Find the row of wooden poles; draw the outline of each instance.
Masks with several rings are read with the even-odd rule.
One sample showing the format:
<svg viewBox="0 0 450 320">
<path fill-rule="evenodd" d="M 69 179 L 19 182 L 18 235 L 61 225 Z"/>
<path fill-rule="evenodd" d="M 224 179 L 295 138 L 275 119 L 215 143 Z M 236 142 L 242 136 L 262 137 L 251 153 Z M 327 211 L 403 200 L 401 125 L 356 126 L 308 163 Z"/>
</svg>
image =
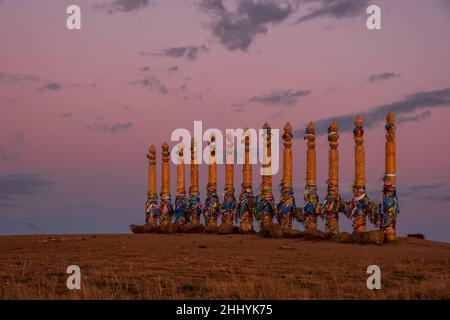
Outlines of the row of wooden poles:
<svg viewBox="0 0 450 320">
<path fill-rule="evenodd" d="M 253 232 L 253 221 L 259 221 L 262 229 L 273 223 L 279 223 L 284 232 L 291 232 L 294 218 L 303 224 L 306 230 L 316 230 L 319 216 L 325 220 L 325 231 L 332 234 L 339 234 L 339 212 L 352 220 L 354 233 L 365 232 L 367 219 L 383 231 L 387 240 L 396 240 L 396 222 L 399 211 L 396 190 L 395 144 L 395 118 L 392 112 L 386 116 L 385 169 L 383 195 L 383 204 L 378 204 L 371 201 L 366 193 L 364 141 L 363 119 L 359 116 L 355 118 L 353 134 L 355 143 L 355 173 L 353 187 L 353 198 L 349 201 L 342 200 L 339 193 L 339 165 L 338 142 L 339 137 L 337 123 L 333 122 L 328 129 L 329 155 L 328 188 L 324 201 L 319 201 L 317 190 L 316 172 L 315 127 L 312 122 L 306 127 L 305 138 L 307 145 L 307 160 L 306 183 L 304 193 L 304 204 L 301 208 L 296 206 L 293 190 L 292 179 L 292 127 L 288 122 L 284 128 L 283 139 L 283 175 L 281 183 L 280 203 L 275 204 L 272 189 L 272 174 L 263 174 L 258 194 L 254 197 L 252 182 L 252 166 L 250 162 L 250 137 L 245 134 L 245 158 L 243 168 L 243 180 L 238 200 L 234 194 L 234 168 L 232 163 L 225 163 L 225 186 L 222 203 L 217 194 L 217 176 L 214 147 L 210 149 L 209 177 L 205 202 L 200 202 L 199 185 L 199 175 L 195 141 L 191 142 L 190 186 L 187 195 L 185 188 L 185 165 L 183 159 L 183 149 L 179 147 L 179 162 L 177 166 L 177 193 L 173 204 L 171 200 L 170 188 L 169 145 L 165 142 L 162 147 L 162 187 L 159 204 L 157 197 L 156 174 L 156 148 L 152 145 L 149 150 L 148 197 L 146 204 L 146 223 L 156 226 L 164 226 L 172 223 L 183 224 L 200 224 L 202 214 L 207 228 L 217 227 L 219 218 L 221 224 L 232 224 L 237 221 L 241 232 Z M 271 128 L 266 122 L 263 127 L 266 147 L 266 156 L 271 157 Z M 271 166 L 270 161 L 262 164 L 263 170 Z"/>
</svg>

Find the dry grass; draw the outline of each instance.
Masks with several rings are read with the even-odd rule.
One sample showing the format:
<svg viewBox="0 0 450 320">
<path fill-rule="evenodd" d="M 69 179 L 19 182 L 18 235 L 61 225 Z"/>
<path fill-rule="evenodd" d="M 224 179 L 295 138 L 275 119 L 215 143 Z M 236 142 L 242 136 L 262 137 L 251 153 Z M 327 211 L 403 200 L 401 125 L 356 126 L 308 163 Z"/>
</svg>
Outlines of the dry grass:
<svg viewBox="0 0 450 320">
<path fill-rule="evenodd" d="M 396 243 L 382 246 L 314 242 L 295 239 L 268 239 L 255 236 L 232 235 L 228 236 L 206 235 L 146 235 L 57 236 L 0 237 L 0 299 L 450 299 L 450 244 L 414 239 L 402 239 Z M 366 267 L 371 264 L 378 264 L 382 271 L 382 289 L 371 291 L 366 288 Z M 79 265 L 82 273 L 82 290 L 68 290 L 66 286 L 66 267 L 72 264 Z"/>
</svg>

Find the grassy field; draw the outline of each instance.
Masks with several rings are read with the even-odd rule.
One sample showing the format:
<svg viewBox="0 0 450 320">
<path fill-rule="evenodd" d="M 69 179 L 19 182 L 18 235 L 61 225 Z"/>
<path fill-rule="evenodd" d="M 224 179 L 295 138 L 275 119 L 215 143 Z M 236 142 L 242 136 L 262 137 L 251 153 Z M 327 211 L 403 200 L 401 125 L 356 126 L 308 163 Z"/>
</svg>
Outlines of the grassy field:
<svg viewBox="0 0 450 320">
<path fill-rule="evenodd" d="M 397 242 L 381 246 L 371 245 L 345 244 L 297 239 L 268 239 L 253 235 L 163 234 L 117 235 L 18 236 L 0 236 L 0 299 L 450 299 L 450 244 L 410 238 L 400 238 Z M 381 267 L 381 290 L 368 290 L 366 286 L 367 277 L 366 268 L 373 263 Z M 66 288 L 67 270 L 68 265 L 78 265 L 81 269 L 81 290 L 70 290 Z"/>
</svg>

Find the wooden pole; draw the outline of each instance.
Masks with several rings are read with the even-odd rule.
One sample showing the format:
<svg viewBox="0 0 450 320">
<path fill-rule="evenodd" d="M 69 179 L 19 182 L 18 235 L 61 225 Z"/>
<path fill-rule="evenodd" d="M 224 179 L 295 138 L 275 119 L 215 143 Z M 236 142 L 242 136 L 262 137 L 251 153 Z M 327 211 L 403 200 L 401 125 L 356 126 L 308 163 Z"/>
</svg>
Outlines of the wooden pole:
<svg viewBox="0 0 450 320">
<path fill-rule="evenodd" d="M 173 210 L 173 206 L 171 201 L 170 184 L 170 166 L 169 162 L 170 158 L 169 146 L 166 142 L 162 146 L 162 190 L 160 196 L 161 196 L 160 209 L 160 225 L 165 226 L 171 223 L 172 221 Z"/>
<path fill-rule="evenodd" d="M 354 196 L 350 203 L 346 208 L 346 215 L 352 219 L 353 227 L 353 233 L 355 234 L 367 231 L 366 230 L 366 218 L 367 216 L 372 223 L 378 224 L 379 205 L 372 202 L 366 194 L 365 168 L 364 139 L 363 137 L 364 133 L 363 127 L 364 121 L 359 115 L 355 119 L 355 127 L 353 132 L 355 143 L 355 179 L 353 185 L 353 190 Z"/>
<path fill-rule="evenodd" d="M 146 155 L 149 160 L 148 173 L 148 193 L 147 200 L 145 205 L 146 217 L 146 223 L 156 226 L 158 222 L 159 212 L 159 207 L 157 203 L 156 170 L 156 149 L 152 144 L 149 149 L 149 153 Z"/>
<path fill-rule="evenodd" d="M 207 196 L 205 200 L 205 204 L 203 210 L 204 218 L 205 216 L 206 227 L 210 229 L 217 227 L 217 218 L 219 214 L 219 199 L 217 195 L 217 177 L 216 154 L 216 147 L 215 149 L 216 140 L 214 134 L 210 139 L 209 172 L 208 180 L 208 184 L 206 188 L 207 192 Z"/>
<path fill-rule="evenodd" d="M 325 218 L 325 231 L 328 233 L 335 234 L 339 234 L 339 212 L 343 212 L 345 209 L 344 204 L 341 200 L 339 193 L 339 165 L 338 142 L 339 137 L 337 124 L 334 120 L 328 129 L 329 153 L 329 158 L 328 185 L 327 194 L 322 209 L 322 217 Z"/>
<path fill-rule="evenodd" d="M 307 158 L 306 183 L 304 193 L 303 221 L 306 230 L 317 230 L 317 220 L 321 210 L 318 198 L 316 180 L 316 168 L 315 131 L 316 129 L 314 124 L 311 121 L 307 126 L 304 139 L 307 141 Z"/>
<path fill-rule="evenodd" d="M 184 154 L 184 148 L 183 144 L 180 144 L 178 150 L 178 154 L 177 175 L 177 194 L 184 195 L 185 193 L 185 175 Z"/>
<path fill-rule="evenodd" d="M 198 169 L 197 151 L 196 144 L 197 142 L 193 139 L 192 138 L 191 145 L 191 184 L 190 188 L 192 193 L 198 193 L 199 191 L 198 178 L 199 174 Z"/>
<path fill-rule="evenodd" d="M 200 217 L 202 210 L 202 206 L 200 200 L 199 188 L 198 183 L 198 179 L 199 175 L 198 168 L 197 153 L 196 142 L 192 137 L 191 144 L 191 166 L 190 164 L 191 172 L 191 178 L 189 192 L 188 206 L 189 222 L 193 224 L 200 224 Z"/>
<path fill-rule="evenodd" d="M 177 192 L 175 200 L 175 223 L 182 225 L 186 224 L 189 220 L 189 217 L 187 215 L 187 205 L 185 185 L 185 175 L 184 152 L 184 146 L 181 142 L 178 146 L 178 152 L 177 175 Z"/>
<path fill-rule="evenodd" d="M 234 194 L 234 149 L 233 145 L 234 135 L 230 133 L 226 137 L 226 152 L 225 175 L 225 185 L 223 198 L 223 202 L 221 206 L 221 223 L 233 225 L 233 220 L 236 214 L 236 200 Z"/>
<path fill-rule="evenodd" d="M 296 208 L 292 185 L 292 131 L 293 129 L 291 124 L 288 121 L 284 128 L 283 141 L 284 145 L 283 154 L 283 175 L 281 183 L 281 191 L 280 202 L 277 207 L 277 219 L 280 224 L 282 228 L 283 232 L 288 233 L 292 231 L 292 220 L 295 214 Z"/>
<path fill-rule="evenodd" d="M 381 218 L 380 225 L 381 228 L 385 234 L 386 241 L 396 241 L 396 223 L 399 210 L 396 186 L 396 134 L 395 117 L 393 113 L 389 112 L 386 119 L 386 127 L 385 125 L 386 132 L 385 155 L 385 171 L 383 193 L 383 214 Z"/>
<path fill-rule="evenodd" d="M 276 207 L 274 204 L 274 200 L 272 191 L 271 148 L 271 129 L 268 123 L 266 121 L 263 127 L 264 131 L 263 139 L 265 140 L 265 151 L 263 155 L 263 162 L 262 166 L 263 172 L 262 179 L 262 183 L 260 188 L 260 192 L 258 196 L 257 207 L 257 213 L 261 220 L 261 229 L 263 230 L 269 225 L 273 222 L 273 218 L 276 212 Z"/>
<path fill-rule="evenodd" d="M 250 156 L 250 136 L 248 128 L 246 128 L 244 132 L 245 154 L 244 164 L 243 169 L 243 185 L 246 187 L 252 188 L 252 168 Z"/>
<path fill-rule="evenodd" d="M 307 128 L 307 133 L 305 137 L 307 141 L 307 164 L 306 181 L 308 185 L 316 185 L 316 154 L 315 145 L 316 147 L 315 138 L 315 125 L 311 122 L 310 122 Z"/>
<path fill-rule="evenodd" d="M 364 132 L 363 127 L 364 121 L 360 115 L 358 115 L 355 120 L 355 128 L 353 131 L 355 143 L 355 178 L 353 188 L 354 194 L 354 198 L 355 202 L 359 201 L 366 196 L 365 183 L 365 162 L 364 137 L 363 139 Z M 366 232 L 366 217 L 365 212 L 361 211 L 353 216 L 353 223 L 354 233 L 362 232 Z"/>
<path fill-rule="evenodd" d="M 252 171 L 250 153 L 250 135 L 247 127 L 244 131 L 244 138 L 245 152 L 243 170 L 243 182 L 241 188 L 239 199 L 238 209 L 240 221 L 240 233 L 246 233 L 253 232 L 253 220 L 255 207 L 254 206 L 254 199 L 252 185 Z"/>
</svg>

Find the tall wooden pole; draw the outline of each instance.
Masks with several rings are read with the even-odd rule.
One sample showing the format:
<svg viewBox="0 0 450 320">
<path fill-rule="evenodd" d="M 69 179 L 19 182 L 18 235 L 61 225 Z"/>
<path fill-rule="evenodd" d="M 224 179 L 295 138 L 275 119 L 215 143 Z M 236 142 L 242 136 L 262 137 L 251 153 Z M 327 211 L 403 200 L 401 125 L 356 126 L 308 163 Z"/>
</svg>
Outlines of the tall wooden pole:
<svg viewBox="0 0 450 320">
<path fill-rule="evenodd" d="M 253 220 L 255 211 L 254 200 L 252 185 L 252 171 L 250 155 L 250 136 L 248 128 L 244 132 L 244 139 L 245 153 L 243 169 L 243 180 L 239 197 L 238 211 L 240 220 L 240 232 L 243 233 L 253 232 Z"/>
<path fill-rule="evenodd" d="M 316 154 L 315 145 L 316 147 L 315 138 L 315 126 L 311 121 L 307 127 L 305 133 L 305 140 L 307 140 L 307 159 L 306 182 L 304 193 L 303 220 L 304 226 L 306 230 L 317 230 L 317 220 L 321 210 L 318 198 L 316 180 Z"/>
<path fill-rule="evenodd" d="M 211 136 L 210 141 L 209 169 L 208 184 L 206 188 L 207 192 L 207 196 L 205 200 L 205 204 L 203 209 L 203 213 L 205 218 L 206 228 L 213 228 L 217 226 L 217 218 L 219 214 L 219 199 L 217 193 L 217 173 L 215 140 L 215 136 Z"/>
<path fill-rule="evenodd" d="M 271 129 L 268 123 L 266 121 L 263 127 L 264 131 L 263 138 L 265 141 L 265 149 L 263 155 L 263 162 L 262 167 L 263 171 L 261 187 L 260 188 L 260 192 L 257 199 L 257 214 L 261 221 L 261 229 L 264 229 L 273 222 L 273 218 L 276 212 L 276 207 L 274 203 L 274 199 L 272 191 L 272 174 L 271 151 Z"/>
<path fill-rule="evenodd" d="M 200 201 L 200 196 L 199 192 L 198 179 L 199 174 L 198 169 L 196 141 L 192 138 L 191 145 L 191 163 L 190 167 L 191 169 L 191 178 L 189 192 L 188 206 L 189 222 L 193 224 L 200 224 L 200 218 L 202 210 L 202 205 Z"/>
<path fill-rule="evenodd" d="M 364 121 L 359 115 L 355 119 L 355 127 L 353 132 L 355 143 L 355 179 L 353 185 L 353 190 L 354 196 L 346 213 L 352 219 L 353 225 L 353 232 L 354 234 L 366 231 L 366 215 L 372 223 L 376 223 L 378 214 L 379 206 L 370 200 L 366 193 L 365 168 L 365 164 L 364 137 L 363 139 L 364 132 L 363 127 Z"/>
<path fill-rule="evenodd" d="M 396 241 L 396 223 L 399 210 L 396 186 L 396 134 L 395 117 L 393 113 L 389 112 L 386 119 L 386 127 L 385 125 L 386 132 L 385 155 L 385 169 L 383 193 L 383 213 L 381 217 L 380 226 L 381 230 L 385 233 L 386 240 L 391 241 Z"/>
<path fill-rule="evenodd" d="M 364 139 L 363 137 L 364 133 L 363 126 L 364 122 L 362 118 L 358 115 L 355 120 L 355 128 L 353 132 L 354 136 L 355 144 L 355 177 L 353 189 L 354 189 L 354 196 L 355 202 L 362 198 L 366 196 L 365 183 L 365 160 Z M 354 223 L 353 227 L 355 233 L 360 232 L 366 232 L 366 217 L 363 211 L 359 214 L 356 214 L 353 219 Z"/>
<path fill-rule="evenodd" d="M 156 170 L 156 149 L 152 144 L 149 149 L 149 153 L 146 155 L 149 160 L 148 175 L 148 193 L 147 200 L 145 204 L 146 218 L 146 223 L 155 226 L 157 225 L 160 211 L 157 201 Z"/>
<path fill-rule="evenodd" d="M 160 206 L 160 225 L 165 226 L 172 223 L 173 209 L 173 205 L 171 201 L 170 184 L 170 166 L 169 162 L 170 158 L 169 146 L 166 142 L 162 146 L 162 190 L 160 195 L 161 199 Z"/>
<path fill-rule="evenodd" d="M 328 129 L 329 153 L 329 161 L 328 184 L 327 194 L 322 209 L 322 217 L 325 218 L 325 232 L 333 234 L 339 234 L 339 212 L 344 212 L 345 208 L 345 204 L 341 199 L 339 192 L 339 165 L 338 142 L 339 137 L 337 124 L 334 120 Z"/>
<path fill-rule="evenodd" d="M 233 145 L 234 135 L 230 133 L 226 137 L 226 152 L 225 175 L 225 186 L 223 196 L 223 202 L 221 206 L 221 224 L 233 224 L 233 220 L 236 215 L 236 199 L 234 193 L 234 150 Z"/>
<path fill-rule="evenodd" d="M 277 207 L 277 219 L 280 224 L 284 233 L 292 231 L 292 219 L 294 218 L 296 211 L 296 207 L 292 184 L 292 129 L 293 129 L 290 123 L 288 121 L 284 128 L 283 141 L 284 139 L 283 162 L 283 175 L 282 180 L 280 185 L 281 191 L 280 202 Z"/>
<path fill-rule="evenodd" d="M 184 146 L 181 142 L 178 146 L 177 180 L 177 192 L 175 200 L 175 223 L 182 225 L 186 224 L 189 220 L 187 213 L 187 203 L 185 185 L 185 175 L 184 152 Z"/>
</svg>

